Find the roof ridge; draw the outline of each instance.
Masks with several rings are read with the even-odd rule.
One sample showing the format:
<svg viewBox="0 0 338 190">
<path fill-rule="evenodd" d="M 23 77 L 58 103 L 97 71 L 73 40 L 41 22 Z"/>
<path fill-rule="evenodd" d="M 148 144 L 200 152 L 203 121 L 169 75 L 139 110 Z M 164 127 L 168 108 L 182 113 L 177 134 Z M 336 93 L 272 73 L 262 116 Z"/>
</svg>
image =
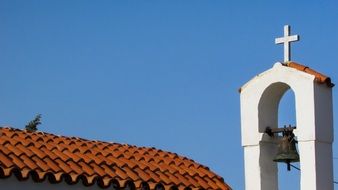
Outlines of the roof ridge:
<svg viewBox="0 0 338 190">
<path fill-rule="evenodd" d="M 114 144 L 118 144 L 123 145 L 122 143 L 112 142 L 103 141 L 99 140 L 92 140 L 85 138 L 75 136 L 71 136 L 59 135 L 42 131 L 30 131 L 23 129 L 16 128 L 8 126 L 2 126 L 1 125 L 0 130 L 4 129 L 8 129 L 12 131 L 18 131 L 27 134 L 33 134 L 38 135 L 36 134 L 41 134 L 45 136 L 49 136 L 48 135 L 53 137 L 69 139 L 70 140 L 78 140 L 90 142 L 101 143 Z M 127 145 L 126 143 L 125 145 Z"/>
</svg>

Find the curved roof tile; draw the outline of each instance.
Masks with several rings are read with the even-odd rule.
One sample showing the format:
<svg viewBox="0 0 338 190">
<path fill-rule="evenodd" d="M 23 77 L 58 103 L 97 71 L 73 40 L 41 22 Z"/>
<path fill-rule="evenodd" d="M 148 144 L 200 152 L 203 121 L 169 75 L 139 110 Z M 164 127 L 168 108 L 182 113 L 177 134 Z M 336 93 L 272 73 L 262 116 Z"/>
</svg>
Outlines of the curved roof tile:
<svg viewBox="0 0 338 190">
<path fill-rule="evenodd" d="M 331 81 L 330 77 L 328 77 L 306 66 L 299 64 L 295 62 L 289 62 L 285 63 L 285 66 L 293 68 L 315 76 L 315 81 L 319 83 L 323 83 L 332 88 L 334 85 Z"/>
<path fill-rule="evenodd" d="M 133 187 L 139 189 L 153 189 L 157 187 L 164 187 L 164 189 L 211 189 L 230 190 L 231 188 L 226 184 L 222 178 L 211 171 L 206 167 L 197 163 L 190 159 L 178 155 L 174 153 L 167 152 L 153 148 L 139 147 L 123 144 L 94 141 L 72 137 L 58 136 L 51 134 L 40 132 L 30 132 L 23 130 L 8 128 L 0 128 L 0 178 L 5 178 L 13 174 L 19 179 L 28 179 L 29 175 L 34 181 L 43 181 L 48 179 L 52 183 L 57 183 L 63 180 L 69 184 L 78 183 L 81 179 L 83 184 L 89 186 L 95 184 L 103 188 L 111 186 L 118 187 Z"/>
</svg>

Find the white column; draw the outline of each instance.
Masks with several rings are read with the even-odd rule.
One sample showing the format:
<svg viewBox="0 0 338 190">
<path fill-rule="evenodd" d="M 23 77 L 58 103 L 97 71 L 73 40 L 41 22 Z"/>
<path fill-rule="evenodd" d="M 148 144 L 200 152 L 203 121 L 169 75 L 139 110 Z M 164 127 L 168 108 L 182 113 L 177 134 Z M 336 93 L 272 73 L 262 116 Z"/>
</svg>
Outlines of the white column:
<svg viewBox="0 0 338 190">
<path fill-rule="evenodd" d="M 333 190 L 334 188 L 332 172 L 333 165 L 332 164 L 332 145 L 329 143 L 324 143 L 313 141 L 302 141 L 298 144 L 300 156 L 301 180 L 301 190 Z"/>
<path fill-rule="evenodd" d="M 332 99 L 332 90 L 328 86 L 315 83 L 311 85 L 306 85 L 296 98 L 296 107 L 300 107 L 296 110 L 297 114 L 297 123 L 298 127 L 297 131 L 298 141 L 299 141 L 298 145 L 300 157 L 301 181 L 301 190 L 334 190 L 333 177 L 333 156 L 332 152 L 333 134 L 333 122 Z M 311 87 L 312 88 L 306 88 L 306 86 Z"/>
<path fill-rule="evenodd" d="M 277 173 L 278 167 L 277 169 L 277 164 L 272 161 L 273 157 L 270 153 L 275 151 L 275 144 L 269 143 L 264 143 L 264 142 L 259 145 L 253 146 L 244 146 L 245 164 L 245 190 L 278 190 L 278 177 Z"/>
</svg>

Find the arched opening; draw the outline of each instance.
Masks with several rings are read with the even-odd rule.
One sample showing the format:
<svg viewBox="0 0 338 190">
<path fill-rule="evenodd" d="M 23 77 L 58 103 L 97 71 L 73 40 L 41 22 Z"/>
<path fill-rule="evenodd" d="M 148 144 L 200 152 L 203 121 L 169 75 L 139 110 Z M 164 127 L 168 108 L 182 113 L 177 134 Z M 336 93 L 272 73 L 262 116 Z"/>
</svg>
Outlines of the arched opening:
<svg viewBox="0 0 338 190">
<path fill-rule="evenodd" d="M 258 107 L 259 121 L 259 132 L 264 133 L 266 128 L 266 127 L 277 128 L 278 126 L 278 115 L 279 117 L 278 110 L 279 104 L 281 99 L 285 93 L 287 91 L 290 89 L 289 85 L 288 85 L 284 83 L 279 82 L 271 84 L 269 87 L 266 88 L 261 97 L 259 103 Z"/>
<path fill-rule="evenodd" d="M 295 97 L 294 92 L 290 89 L 284 93 L 279 103 L 278 110 L 278 124 L 279 128 L 283 127 L 285 125 L 289 125 L 296 126 L 296 114 Z M 279 189 L 282 190 L 299 190 L 300 188 L 300 171 L 292 167 L 291 166 L 291 171 L 287 171 L 287 167 L 286 164 L 282 163 L 278 163 L 278 177 Z M 292 163 L 292 165 L 298 168 L 300 168 L 299 163 Z"/>
<path fill-rule="evenodd" d="M 264 133 L 266 128 L 266 127 L 277 128 L 282 128 L 286 125 L 296 126 L 296 118 L 295 95 L 290 86 L 286 84 L 281 82 L 277 82 L 272 84 L 266 88 L 261 97 L 259 103 L 259 132 Z M 287 165 L 284 163 L 277 163 L 272 161 L 275 157 L 277 153 L 277 137 L 273 141 L 271 137 L 265 134 L 263 137 L 262 142 L 268 143 L 270 147 L 264 148 L 262 143 L 261 146 L 265 151 L 261 155 L 261 161 L 268 162 L 275 167 L 278 167 L 278 173 L 275 178 L 278 182 L 278 189 L 283 190 L 296 190 L 300 189 L 300 173 L 297 169 L 291 168 L 291 172 L 287 170 Z M 299 169 L 299 163 L 291 163 Z M 279 136 L 283 136 L 280 133 Z"/>
</svg>

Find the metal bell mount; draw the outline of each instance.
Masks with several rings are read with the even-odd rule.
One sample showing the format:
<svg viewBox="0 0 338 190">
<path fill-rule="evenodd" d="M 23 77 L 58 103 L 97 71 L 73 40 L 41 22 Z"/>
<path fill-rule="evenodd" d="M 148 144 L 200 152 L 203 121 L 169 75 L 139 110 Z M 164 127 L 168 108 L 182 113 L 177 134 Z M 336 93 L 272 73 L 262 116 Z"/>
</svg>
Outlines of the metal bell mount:
<svg viewBox="0 0 338 190">
<path fill-rule="evenodd" d="M 296 148 L 296 144 L 297 142 L 293 133 L 293 130 L 297 127 L 292 127 L 290 124 L 289 127 L 284 126 L 284 128 L 273 128 L 267 127 L 265 131 L 269 136 L 274 137 L 275 137 L 274 134 L 277 133 L 282 133 L 282 137 L 280 139 L 278 143 L 278 151 L 276 155 L 272 161 L 286 163 L 287 165 L 287 170 L 290 171 L 291 167 L 290 168 L 292 162 L 299 162 L 299 155 Z M 281 136 L 276 136 L 279 137 Z"/>
</svg>

